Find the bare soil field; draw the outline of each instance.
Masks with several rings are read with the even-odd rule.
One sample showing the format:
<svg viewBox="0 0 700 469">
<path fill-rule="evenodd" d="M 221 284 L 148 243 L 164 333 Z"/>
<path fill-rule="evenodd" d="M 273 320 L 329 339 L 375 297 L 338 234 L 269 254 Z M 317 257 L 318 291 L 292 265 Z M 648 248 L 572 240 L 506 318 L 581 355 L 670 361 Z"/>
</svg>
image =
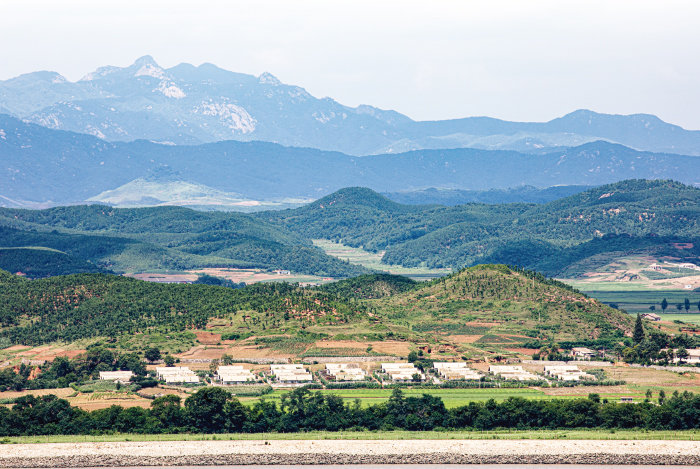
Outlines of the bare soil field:
<svg viewBox="0 0 700 469">
<path fill-rule="evenodd" d="M 229 345 L 224 341 L 221 346 L 203 345 L 196 346 L 182 353 L 174 355 L 176 358 L 185 359 L 219 359 L 226 354 L 238 359 L 247 358 L 290 358 L 295 355 L 287 353 L 253 344 L 245 345 Z"/>
<path fill-rule="evenodd" d="M 448 339 L 457 344 L 471 344 L 476 342 L 483 337 L 483 333 L 478 335 L 451 335 L 447 336 Z"/>
<path fill-rule="evenodd" d="M 86 352 L 86 349 L 72 349 L 65 347 L 47 345 L 30 348 L 21 345 L 19 346 L 14 346 L 4 350 L 5 351 L 22 350 L 13 355 L 19 358 L 24 358 L 32 360 L 37 360 L 52 361 L 54 358 L 59 357 L 74 358 Z"/>
<path fill-rule="evenodd" d="M 194 331 L 198 342 L 203 345 L 213 345 L 221 343 L 221 334 L 211 333 L 213 332 L 199 331 Z"/>
<path fill-rule="evenodd" d="M 13 399 L 27 395 L 40 396 L 52 394 L 60 398 L 65 398 L 72 394 L 76 392 L 71 388 L 52 388 L 50 389 L 29 390 L 21 391 L 8 391 L 0 392 L 0 399 Z"/>
<path fill-rule="evenodd" d="M 126 408 L 133 407 L 150 408 L 152 400 L 141 397 L 135 394 L 97 393 L 90 394 L 79 394 L 78 396 L 68 399 L 71 405 L 82 409 L 90 411 L 107 408 L 116 405 Z"/>
</svg>

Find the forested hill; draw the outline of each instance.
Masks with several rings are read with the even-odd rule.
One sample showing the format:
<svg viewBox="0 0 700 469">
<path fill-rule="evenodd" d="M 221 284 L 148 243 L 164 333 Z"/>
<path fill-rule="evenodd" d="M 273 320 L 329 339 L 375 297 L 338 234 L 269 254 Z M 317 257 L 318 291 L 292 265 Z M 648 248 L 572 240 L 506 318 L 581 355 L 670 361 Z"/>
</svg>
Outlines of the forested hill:
<svg viewBox="0 0 700 469">
<path fill-rule="evenodd" d="M 312 245 L 311 239 L 330 239 L 375 252 L 384 251 L 383 262 L 393 265 L 460 268 L 481 263 L 501 263 L 525 267 L 555 276 L 572 271 L 570 266 L 603 253 L 653 252 L 697 262 L 700 255 L 700 189 L 670 181 L 630 180 L 595 188 L 545 204 L 467 204 L 448 207 L 436 205 L 402 205 L 366 188 L 348 187 L 297 209 L 250 214 L 196 211 L 179 207 L 120 209 L 103 206 L 74 206 L 40 210 L 0 209 L 0 248 L 47 248 L 66 254 L 64 266 L 52 273 L 91 272 L 92 266 L 120 273 L 151 271 L 158 269 L 179 270 L 207 267 L 276 268 L 323 276 L 350 277 L 369 272 L 365 268 L 328 255 Z M 33 252 L 23 268 L 16 255 L 0 256 L 0 267 L 44 277 L 46 254 Z M 690 248 L 678 249 L 675 243 L 693 243 Z"/>
<path fill-rule="evenodd" d="M 618 339 L 631 334 L 633 323 L 631 316 L 602 304 L 559 282 L 549 279 L 537 273 L 500 265 L 482 264 L 462 270 L 401 294 L 380 299 L 378 309 L 396 320 L 409 322 L 413 331 L 451 335 L 482 335 L 480 343 L 498 343 L 521 342 L 523 337 L 544 339 L 556 341 L 567 340 Z"/>
<path fill-rule="evenodd" d="M 327 197 L 310 206 L 278 212 L 266 212 L 254 215 L 308 237 L 327 238 L 372 251 L 386 251 L 383 259 L 386 263 L 413 266 L 425 264 L 431 267 L 459 267 L 485 262 L 504 263 L 539 269 L 551 275 L 557 274 L 566 269 L 573 257 L 588 256 L 607 251 L 627 251 L 649 247 L 650 241 L 666 244 L 673 242 L 688 242 L 700 237 L 700 189 L 667 180 L 628 180 L 602 186 L 542 205 L 526 204 L 506 204 L 500 205 L 468 204 L 451 207 L 433 206 L 408 206 L 395 203 L 365 189 L 348 189 Z M 679 255 L 699 256 L 698 250 L 689 250 Z M 358 203 L 361 198 L 372 201 Z"/>
<path fill-rule="evenodd" d="M 125 334 L 171 332 L 205 328 L 212 317 L 225 326 L 219 331 L 233 337 L 291 337 L 312 343 L 319 338 L 347 338 L 349 334 L 380 334 L 411 341 L 424 341 L 435 335 L 470 334 L 479 333 L 505 340 L 521 342 L 533 339 L 578 340 L 621 338 L 631 330 L 631 318 L 567 287 L 533 272 L 516 270 L 500 265 L 486 265 L 471 268 L 425 284 L 398 277 L 381 275 L 360 277 L 326 287 L 304 288 L 284 283 L 256 284 L 237 289 L 205 285 L 156 284 L 114 275 L 82 274 L 30 281 L 0 270 L 0 335 L 11 342 L 28 345 L 96 337 L 117 338 Z"/>
<path fill-rule="evenodd" d="M 152 271 L 158 269 L 180 270 L 207 267 L 225 267 L 285 269 L 301 273 L 344 277 L 366 273 L 367 269 L 328 256 L 301 235 L 244 214 L 216 212 L 201 212 L 179 207 L 164 207 L 133 209 L 115 209 L 103 205 L 60 207 L 42 210 L 0 209 L 0 247 L 12 248 L 41 247 L 61 251 L 68 255 L 101 268 L 121 272 Z M 27 265 L 23 267 L 18 263 L 3 264 L 0 256 L 0 267 L 24 271 L 33 269 L 51 275 L 70 273 L 62 270 L 35 269 L 34 258 L 26 259 Z M 73 274 L 87 270 L 73 270 Z"/>
</svg>

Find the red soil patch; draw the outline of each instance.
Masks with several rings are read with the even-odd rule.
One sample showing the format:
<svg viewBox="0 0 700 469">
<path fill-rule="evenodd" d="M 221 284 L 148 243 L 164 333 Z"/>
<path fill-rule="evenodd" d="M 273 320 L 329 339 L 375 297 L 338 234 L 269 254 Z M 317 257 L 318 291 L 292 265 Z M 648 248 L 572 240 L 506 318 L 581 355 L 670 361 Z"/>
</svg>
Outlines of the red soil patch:
<svg viewBox="0 0 700 469">
<path fill-rule="evenodd" d="M 213 345 L 217 344 L 221 342 L 221 334 L 211 333 L 213 332 L 199 331 L 194 331 L 198 342 L 204 345 Z"/>
<path fill-rule="evenodd" d="M 682 250 L 686 249 L 690 249 L 694 248 L 694 243 L 672 243 L 673 246 L 677 249 Z"/>
<path fill-rule="evenodd" d="M 458 344 L 463 344 L 474 343 L 480 339 L 483 335 L 451 335 L 447 337 L 454 342 Z"/>
<path fill-rule="evenodd" d="M 56 349 L 44 352 L 35 356 L 34 359 L 39 360 L 52 361 L 58 357 L 63 357 L 73 359 L 87 352 L 84 350 L 70 350 Z"/>
</svg>

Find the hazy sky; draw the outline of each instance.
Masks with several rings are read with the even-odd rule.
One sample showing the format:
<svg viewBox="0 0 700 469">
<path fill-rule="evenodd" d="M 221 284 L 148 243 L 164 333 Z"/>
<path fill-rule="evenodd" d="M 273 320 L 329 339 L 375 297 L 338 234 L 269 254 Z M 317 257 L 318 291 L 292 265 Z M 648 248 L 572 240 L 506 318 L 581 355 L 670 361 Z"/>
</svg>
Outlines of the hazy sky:
<svg viewBox="0 0 700 469">
<path fill-rule="evenodd" d="M 35 70 L 55 70 L 73 81 L 101 65 L 129 66 L 138 56 L 149 54 L 164 68 L 183 62 L 197 64 L 208 61 L 223 68 L 256 75 L 268 70 L 284 82 L 301 86 L 318 97 L 329 96 L 351 107 L 363 103 L 397 110 L 419 120 L 485 115 L 513 120 L 548 120 L 581 107 L 609 113 L 651 113 L 687 128 L 700 129 L 700 1 L 676 1 L 539 1 L 333 0 L 311 1 L 141 1 L 0 0 L 0 80 Z"/>
</svg>

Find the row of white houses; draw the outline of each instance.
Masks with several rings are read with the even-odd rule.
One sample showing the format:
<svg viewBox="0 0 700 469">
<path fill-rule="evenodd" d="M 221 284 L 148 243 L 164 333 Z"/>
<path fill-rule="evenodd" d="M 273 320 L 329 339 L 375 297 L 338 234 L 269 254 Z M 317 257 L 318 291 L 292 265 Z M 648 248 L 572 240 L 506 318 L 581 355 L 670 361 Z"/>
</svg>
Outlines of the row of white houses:
<svg viewBox="0 0 700 469">
<path fill-rule="evenodd" d="M 596 380 L 595 376 L 584 372 L 574 365 L 549 365 L 544 367 L 544 375 L 563 381 Z"/>
<path fill-rule="evenodd" d="M 313 381 L 313 375 L 301 364 L 272 364 L 269 371 L 270 377 L 280 383 L 307 383 Z M 437 375 L 444 380 L 480 380 L 484 375 L 480 372 L 468 367 L 466 362 L 434 362 L 433 367 Z M 411 362 L 392 362 L 390 363 L 381 363 L 381 372 L 395 382 L 410 382 L 418 378 L 423 382 L 427 376 Z M 367 374 L 358 363 L 327 363 L 325 369 L 325 375 L 339 382 L 355 382 L 367 379 Z M 258 380 L 254 373 L 242 365 L 219 366 L 213 378 L 221 384 L 231 384 L 252 383 Z M 156 367 L 157 378 L 168 384 L 200 383 L 200 379 L 189 367 Z M 546 365 L 544 369 L 544 375 L 549 378 L 565 381 L 595 380 L 595 376 L 584 372 L 575 365 Z M 542 379 L 537 375 L 525 370 L 522 366 L 508 365 L 490 365 L 488 372 L 505 380 L 528 381 Z M 117 381 L 125 383 L 129 382 L 133 376 L 132 371 L 100 371 L 100 379 Z"/>
</svg>

